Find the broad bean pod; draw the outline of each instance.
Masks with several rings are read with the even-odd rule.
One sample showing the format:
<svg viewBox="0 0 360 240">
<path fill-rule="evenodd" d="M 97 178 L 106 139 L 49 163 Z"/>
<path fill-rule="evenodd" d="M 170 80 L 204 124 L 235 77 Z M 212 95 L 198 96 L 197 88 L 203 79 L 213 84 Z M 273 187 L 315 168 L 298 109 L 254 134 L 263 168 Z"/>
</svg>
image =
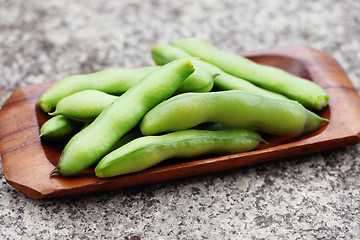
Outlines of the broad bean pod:
<svg viewBox="0 0 360 240">
<path fill-rule="evenodd" d="M 114 95 L 109 94 L 96 90 L 85 90 L 70 95 L 60 100 L 57 104 L 54 112 L 48 114 L 52 116 L 58 115 L 62 115 L 74 120 L 82 122 L 89 122 L 93 120 L 112 102 L 119 97 Z"/>
<path fill-rule="evenodd" d="M 242 90 L 268 97 L 279 99 L 289 99 L 282 95 L 259 87 L 253 84 L 246 80 L 231 75 L 225 72 L 216 66 L 196 58 L 192 60 L 197 72 L 198 71 L 203 70 L 211 74 L 214 78 L 214 86 L 219 90 Z M 163 44 L 159 44 L 152 47 L 151 52 L 152 56 L 154 60 L 157 65 L 162 65 L 182 57 L 191 56 L 183 50 L 179 48 L 169 45 Z"/>
<path fill-rule="evenodd" d="M 124 145 L 105 156 L 97 165 L 95 169 L 96 176 L 103 178 L 141 171 L 157 164 L 169 158 L 186 158 L 198 156 L 206 154 L 230 154 L 243 152 L 252 150 L 256 148 L 262 139 L 260 135 L 253 131 L 245 129 L 238 129 L 219 131 L 197 130 L 193 129 L 175 132 L 159 136 L 147 136 L 138 138 Z"/>
<path fill-rule="evenodd" d="M 96 163 L 119 139 L 136 126 L 147 112 L 156 105 L 173 94 L 180 85 L 194 70 L 194 68 L 189 58 L 183 58 L 163 66 L 156 70 L 148 74 L 122 95 L 105 108 L 99 116 L 88 126 L 73 137 L 65 147 L 63 152 L 56 167 L 50 174 L 57 173 L 66 176 L 76 175 L 83 170 Z"/>
<path fill-rule="evenodd" d="M 248 127 L 258 131 L 276 135 L 296 135 L 314 131 L 324 122 L 329 120 L 320 117 L 307 109 L 297 102 L 292 100 L 284 100 L 269 98 L 239 90 L 232 90 L 230 91 L 224 91 L 205 93 L 187 93 L 175 96 L 161 103 L 146 114 L 140 124 L 140 129 L 144 135 L 151 135 L 171 131 L 177 131 L 194 127 L 202 123 L 210 122 L 217 123 L 221 123 L 229 126 Z"/>
<path fill-rule="evenodd" d="M 177 47 L 192 55 L 200 58 L 219 67 L 224 71 L 230 74 L 247 80 L 261 87 L 284 95 L 303 104 L 306 107 L 313 110 L 321 110 L 328 105 L 329 96 L 323 88 L 314 82 L 308 80 L 291 74 L 281 69 L 256 63 L 246 58 L 223 51 L 201 40 L 193 38 L 184 38 L 182 39 L 178 39 L 172 42 L 172 45 Z"/>
<path fill-rule="evenodd" d="M 69 76 L 60 80 L 42 94 L 42 95 L 39 99 L 38 103 L 41 109 L 45 112 L 49 112 L 54 109 L 58 101 L 65 97 L 77 92 L 90 89 L 102 91 L 110 94 L 119 95 L 125 92 L 133 85 L 145 75 L 158 68 L 156 65 L 147 67 L 127 69 L 123 68 L 111 68 L 88 74 L 82 74 Z"/>
<path fill-rule="evenodd" d="M 208 92 L 213 88 L 214 80 L 212 75 L 211 75 L 207 72 L 201 69 L 195 68 L 195 71 L 187 78 L 184 81 L 175 92 L 174 94 L 179 94 L 189 92 Z"/>
<path fill-rule="evenodd" d="M 81 124 L 74 121 L 61 115 L 60 115 L 53 117 L 48 120 L 41 126 L 40 131 L 40 137 L 45 140 L 58 140 L 66 138 L 72 136 L 76 131 L 80 130 L 81 126 Z"/>
</svg>

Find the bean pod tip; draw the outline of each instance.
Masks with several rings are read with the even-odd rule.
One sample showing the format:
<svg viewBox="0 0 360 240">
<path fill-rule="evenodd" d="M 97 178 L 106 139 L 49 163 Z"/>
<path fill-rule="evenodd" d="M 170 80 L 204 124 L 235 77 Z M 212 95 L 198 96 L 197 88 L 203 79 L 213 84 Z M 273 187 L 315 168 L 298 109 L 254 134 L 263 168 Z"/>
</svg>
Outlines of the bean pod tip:
<svg viewBox="0 0 360 240">
<path fill-rule="evenodd" d="M 55 173 L 59 173 L 60 171 L 61 170 L 57 167 L 56 167 L 50 172 L 49 176 L 52 177 Z"/>
<path fill-rule="evenodd" d="M 53 108 L 52 106 L 46 103 L 40 99 L 38 103 L 39 107 L 45 112 L 50 112 Z"/>
<path fill-rule="evenodd" d="M 52 112 L 48 112 L 48 115 L 52 116 L 56 116 L 57 114 L 56 110 Z"/>
</svg>

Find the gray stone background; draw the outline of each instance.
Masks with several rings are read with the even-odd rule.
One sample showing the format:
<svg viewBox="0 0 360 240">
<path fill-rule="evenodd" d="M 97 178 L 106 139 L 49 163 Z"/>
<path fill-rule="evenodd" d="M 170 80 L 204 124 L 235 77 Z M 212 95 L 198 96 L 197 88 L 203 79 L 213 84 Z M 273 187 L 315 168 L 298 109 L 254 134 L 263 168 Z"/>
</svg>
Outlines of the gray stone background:
<svg viewBox="0 0 360 240">
<path fill-rule="evenodd" d="M 138 237 L 147 239 L 360 239 L 360 165 L 359 160 L 360 144 L 349 147 L 212 174 L 101 193 L 55 199 L 39 200 L 30 199 L 7 184 L 1 171 L 0 208 L 0 239 L 134 239 Z M 110 67 L 136 67 L 154 64 L 149 51 L 153 44 L 166 43 L 181 37 L 196 37 L 207 41 L 225 50 L 238 53 L 292 44 L 304 44 L 326 52 L 335 58 L 344 69 L 355 86 L 360 92 L 360 2 L 352 0 L 337 1 L 333 0 L 310 1 L 302 0 L 287 1 L 275 0 L 177 1 L 163 0 L 141 1 L 115 1 L 0 0 L 0 107 L 17 87 L 57 80 L 72 74 L 92 72 Z"/>
</svg>

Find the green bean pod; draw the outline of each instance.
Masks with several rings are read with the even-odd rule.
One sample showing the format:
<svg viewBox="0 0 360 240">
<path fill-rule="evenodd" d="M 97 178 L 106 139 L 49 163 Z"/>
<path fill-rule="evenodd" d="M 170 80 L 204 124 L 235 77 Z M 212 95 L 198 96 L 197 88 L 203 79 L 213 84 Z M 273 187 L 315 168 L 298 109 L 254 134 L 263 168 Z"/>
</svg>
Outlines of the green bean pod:
<svg viewBox="0 0 360 240">
<path fill-rule="evenodd" d="M 201 69 L 195 68 L 195 71 L 187 78 L 184 81 L 179 87 L 176 91 L 175 94 L 177 94 L 189 92 L 209 92 L 213 87 L 214 82 L 213 78 L 210 74 L 205 71 Z"/>
<path fill-rule="evenodd" d="M 322 87 L 315 83 L 306 79 L 298 77 L 278 68 L 262 65 L 254 62 L 241 56 L 225 52 L 201 40 L 193 38 L 184 38 L 173 41 L 172 45 L 177 47 L 185 51 L 191 55 L 213 64 L 230 74 L 247 80 L 261 87 L 284 95 L 299 102 L 309 109 L 317 110 L 321 110 L 327 106 L 329 97 L 325 90 Z"/>
<path fill-rule="evenodd" d="M 177 91 L 177 93 L 194 92 L 206 92 L 210 91 L 213 86 L 214 82 L 211 76 L 214 75 L 214 72 L 204 70 L 200 67 L 195 67 L 194 73 L 189 76 L 183 83 L 190 82 L 187 85 L 183 84 L 186 88 L 184 89 L 180 87 Z M 153 58 L 156 64 L 161 66 L 180 58 L 187 57 L 191 56 L 182 50 L 169 45 L 159 44 L 152 47 L 151 52 Z M 194 91 L 193 89 L 204 89 L 202 90 Z M 192 59 L 192 62 L 196 65 L 193 61 L 197 59 Z M 203 82 L 203 84 L 196 83 L 198 82 Z M 209 76 L 212 79 L 209 82 Z M 194 84 L 196 86 L 190 86 Z"/>
<path fill-rule="evenodd" d="M 187 57 L 191 57 L 191 55 L 179 48 L 166 44 L 155 44 L 151 49 L 151 53 L 152 57 L 156 64 L 161 66 L 173 61 L 179 58 Z"/>
<path fill-rule="evenodd" d="M 50 174 L 57 173 L 66 176 L 75 175 L 97 162 L 114 144 L 119 139 L 136 126 L 147 112 L 156 105 L 174 93 L 179 86 L 194 70 L 193 66 L 189 58 L 183 58 L 163 66 L 156 70 L 148 74 L 122 95 L 105 108 L 99 116 L 88 126 L 73 137 L 65 147 L 57 166 Z"/>
<path fill-rule="evenodd" d="M 92 121 L 113 101 L 119 97 L 114 95 L 109 94 L 96 90 L 85 90 L 70 95 L 60 100 L 57 104 L 54 112 L 49 113 L 50 116 L 62 115 L 74 120 L 82 122 L 88 122 Z M 185 79 L 183 83 L 178 88 L 175 93 L 180 93 L 189 91 L 202 92 L 209 92 L 213 86 L 213 82 L 212 78 L 209 74 L 204 71 L 200 70 L 196 71 Z"/>
<path fill-rule="evenodd" d="M 102 91 L 110 94 L 119 95 L 125 92 L 145 75 L 158 68 L 156 65 L 147 67 L 127 69 L 123 68 L 112 68 L 88 74 L 72 75 L 61 80 L 55 84 L 42 94 L 38 102 L 41 109 L 45 112 L 49 112 L 54 109 L 58 101 L 65 97 L 77 92 L 90 89 Z"/>
<path fill-rule="evenodd" d="M 151 66 L 149 67 L 127 69 L 117 68 L 107 69 L 97 72 L 89 74 L 83 74 L 70 76 L 63 79 L 47 90 L 39 99 L 39 105 L 43 111 L 48 112 L 54 109 L 57 103 L 63 98 L 72 94 L 85 90 L 97 90 L 114 95 L 120 95 L 125 92 L 144 76 L 150 72 L 158 68 L 158 66 Z M 211 90 L 213 85 L 213 80 L 212 76 L 201 70 L 199 70 L 190 75 L 179 87 L 176 91 L 176 94 L 187 92 L 207 92 Z"/>
<path fill-rule="evenodd" d="M 129 173 L 137 172 L 148 168 L 170 158 L 186 158 L 198 156 L 206 154 L 230 154 L 248 151 L 255 149 L 261 141 L 261 136 L 257 133 L 251 130 L 241 129 L 218 131 L 196 130 L 192 129 L 170 133 L 165 135 L 157 136 L 149 136 L 138 138 L 121 147 L 105 156 L 97 165 L 95 169 L 96 176 L 103 178 L 116 176 Z"/>
<path fill-rule="evenodd" d="M 48 120 L 41 126 L 40 133 L 40 137 L 45 140 L 50 141 L 58 140 L 66 138 L 72 136 L 76 131 L 80 130 L 81 126 L 81 124 L 76 122 L 61 115 L 60 115 L 53 117 Z"/>
<path fill-rule="evenodd" d="M 88 122 L 93 120 L 112 102 L 119 97 L 96 90 L 84 90 L 65 97 L 58 102 L 56 106 L 55 111 L 48 114 L 54 116 L 59 114 L 71 119 L 82 122 Z"/>
<path fill-rule="evenodd" d="M 220 123 L 230 126 L 244 127 L 248 127 L 261 132 L 278 135 L 295 135 L 315 131 L 320 125 L 327 120 L 306 109 L 302 105 L 295 101 L 291 100 L 283 100 L 268 98 L 254 94 L 239 90 L 232 90 L 207 93 L 187 93 L 175 96 L 165 101 L 158 105 L 146 114 L 139 127 L 144 135 L 150 135 L 157 134 L 162 132 L 175 131 L 191 128 L 203 123 L 209 122 Z"/>
<path fill-rule="evenodd" d="M 224 72 L 219 68 L 207 62 L 205 62 L 199 59 L 192 59 L 193 63 L 197 71 L 203 70 L 210 74 L 214 77 L 214 85 L 217 89 L 222 90 L 242 90 L 268 97 L 279 99 L 289 99 L 282 95 L 259 87 L 253 84 L 246 80 L 236 77 Z M 162 65 L 182 57 L 191 56 L 183 50 L 179 48 L 169 45 L 163 44 L 159 44 L 152 47 L 151 52 L 153 58 L 157 65 Z"/>
</svg>

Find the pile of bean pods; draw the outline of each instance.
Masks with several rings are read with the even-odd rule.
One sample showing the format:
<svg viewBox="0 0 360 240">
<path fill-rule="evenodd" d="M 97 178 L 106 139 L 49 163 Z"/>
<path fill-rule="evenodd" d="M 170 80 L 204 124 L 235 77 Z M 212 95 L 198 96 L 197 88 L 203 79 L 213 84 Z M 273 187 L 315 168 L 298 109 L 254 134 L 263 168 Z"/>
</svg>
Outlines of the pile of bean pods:
<svg viewBox="0 0 360 240">
<path fill-rule="evenodd" d="M 56 167 L 49 175 L 73 176 L 94 165 L 96 176 L 103 178 L 141 171 L 157 164 L 165 159 L 193 157 L 208 154 L 231 154 L 254 150 L 263 140 L 260 133 L 279 135 L 302 135 L 317 130 L 321 124 L 328 121 L 312 111 L 321 111 L 327 106 L 329 98 L 323 88 L 311 81 L 290 74 L 280 69 L 258 64 L 246 58 L 223 51 L 203 41 L 193 38 L 176 39 L 170 44 L 161 44 L 153 46 L 151 53 L 156 65 L 133 69 L 117 68 L 107 69 L 94 73 L 69 76 L 59 81 L 42 94 L 38 103 L 41 109 L 52 117 L 41 126 L 40 137 L 45 141 L 68 140 Z"/>
</svg>

